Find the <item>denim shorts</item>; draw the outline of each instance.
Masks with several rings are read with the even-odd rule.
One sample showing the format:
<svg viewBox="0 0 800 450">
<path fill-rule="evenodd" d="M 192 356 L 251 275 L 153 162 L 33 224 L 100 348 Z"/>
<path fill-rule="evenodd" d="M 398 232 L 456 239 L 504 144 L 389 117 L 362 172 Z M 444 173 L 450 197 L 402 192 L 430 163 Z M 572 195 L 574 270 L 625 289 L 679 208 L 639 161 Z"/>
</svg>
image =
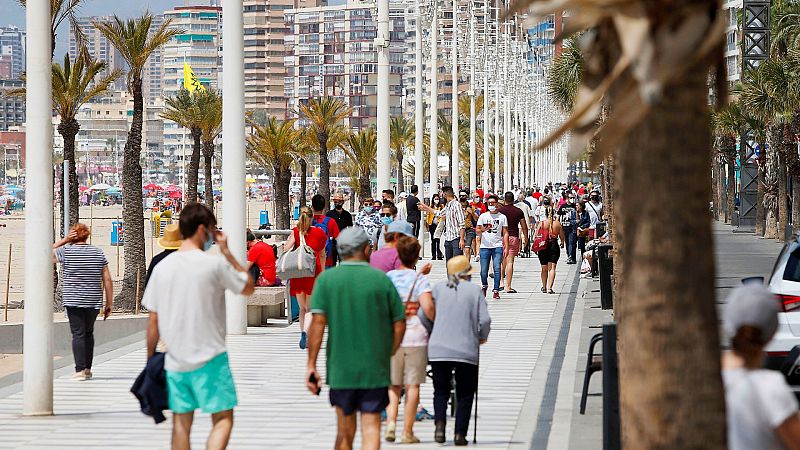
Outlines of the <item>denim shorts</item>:
<svg viewBox="0 0 800 450">
<path fill-rule="evenodd" d="M 183 414 L 199 409 L 207 413 L 212 414 L 233 409 L 238 403 L 232 375 L 229 364 L 228 354 L 226 352 L 218 355 L 199 368 L 188 372 L 178 372 L 166 371 L 169 408 L 176 414 Z"/>
<path fill-rule="evenodd" d="M 344 415 L 348 416 L 357 411 L 364 413 L 379 413 L 385 409 L 389 404 L 388 387 L 365 389 L 331 389 L 329 393 L 329 397 L 331 405 L 342 409 Z"/>
<path fill-rule="evenodd" d="M 470 228 L 465 230 L 465 247 L 471 247 L 474 240 L 475 240 L 476 236 L 476 232 L 474 228 Z"/>
</svg>

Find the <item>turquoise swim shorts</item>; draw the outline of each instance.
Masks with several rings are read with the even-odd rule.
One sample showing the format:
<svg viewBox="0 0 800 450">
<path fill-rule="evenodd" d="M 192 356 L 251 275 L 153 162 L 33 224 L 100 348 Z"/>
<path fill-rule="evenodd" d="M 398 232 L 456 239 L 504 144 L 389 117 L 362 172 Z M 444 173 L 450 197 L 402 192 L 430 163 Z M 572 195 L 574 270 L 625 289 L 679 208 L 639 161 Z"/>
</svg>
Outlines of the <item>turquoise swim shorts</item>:
<svg viewBox="0 0 800 450">
<path fill-rule="evenodd" d="M 169 407 L 175 414 L 184 414 L 198 409 L 211 414 L 233 409 L 238 403 L 232 375 L 229 364 L 228 354 L 226 352 L 218 355 L 201 367 L 190 372 L 175 372 L 167 371 L 166 375 L 167 381 Z"/>
</svg>

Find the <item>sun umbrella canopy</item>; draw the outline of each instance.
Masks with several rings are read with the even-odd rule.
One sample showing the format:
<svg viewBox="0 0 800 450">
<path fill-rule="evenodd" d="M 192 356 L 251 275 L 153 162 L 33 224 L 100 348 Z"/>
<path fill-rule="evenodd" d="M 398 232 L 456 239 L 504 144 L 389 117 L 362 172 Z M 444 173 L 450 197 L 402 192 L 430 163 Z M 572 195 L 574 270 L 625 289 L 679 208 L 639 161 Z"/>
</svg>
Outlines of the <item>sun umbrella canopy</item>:
<svg viewBox="0 0 800 450">
<path fill-rule="evenodd" d="M 107 190 L 113 186 L 104 183 L 100 183 L 94 185 L 90 187 L 90 190 L 97 191 L 103 191 Z"/>
<path fill-rule="evenodd" d="M 158 185 L 153 183 L 151 183 L 144 186 L 143 187 L 144 190 L 159 190 L 162 188 Z"/>
<path fill-rule="evenodd" d="M 172 191 L 168 193 L 169 198 L 178 199 L 182 197 L 182 195 L 180 191 Z"/>
<path fill-rule="evenodd" d="M 248 176 L 246 179 L 246 183 L 255 183 L 256 181 L 256 179 L 251 176 Z"/>
<path fill-rule="evenodd" d="M 79 189 L 80 192 L 83 192 L 89 189 L 87 186 L 80 186 Z"/>
<path fill-rule="evenodd" d="M 110 194 L 117 194 L 121 193 L 121 189 L 118 187 L 111 187 L 107 189 L 107 193 Z"/>
<path fill-rule="evenodd" d="M 164 190 L 167 192 L 180 192 L 181 190 L 181 188 L 179 186 L 175 185 L 169 185 L 164 188 Z"/>
</svg>

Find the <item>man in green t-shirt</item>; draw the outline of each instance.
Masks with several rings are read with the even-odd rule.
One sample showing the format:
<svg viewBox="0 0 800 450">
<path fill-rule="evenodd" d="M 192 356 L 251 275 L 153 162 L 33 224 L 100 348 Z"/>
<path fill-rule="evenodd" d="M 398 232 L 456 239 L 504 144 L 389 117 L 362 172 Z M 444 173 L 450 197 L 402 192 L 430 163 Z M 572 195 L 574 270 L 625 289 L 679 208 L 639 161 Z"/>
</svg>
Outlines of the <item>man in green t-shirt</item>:
<svg viewBox="0 0 800 450">
<path fill-rule="evenodd" d="M 378 449 L 380 445 L 380 414 L 389 403 L 388 390 L 390 383 L 390 359 L 402 342 L 405 330 L 405 309 L 394 285 L 384 273 L 367 264 L 371 248 L 369 238 L 361 228 L 351 227 L 341 232 L 337 241 L 337 248 L 343 261 L 341 265 L 323 272 L 316 281 L 311 301 L 312 322 L 308 334 L 308 370 L 306 382 L 309 391 L 318 395 L 321 389 L 321 381 L 316 369 L 317 359 L 326 325 L 328 326 L 327 357 L 327 383 L 330 388 L 330 402 L 337 412 L 338 431 L 335 449 L 351 449 L 356 430 L 356 411 L 360 412 L 362 427 L 362 449 Z M 354 283 L 359 286 L 353 290 Z"/>
</svg>

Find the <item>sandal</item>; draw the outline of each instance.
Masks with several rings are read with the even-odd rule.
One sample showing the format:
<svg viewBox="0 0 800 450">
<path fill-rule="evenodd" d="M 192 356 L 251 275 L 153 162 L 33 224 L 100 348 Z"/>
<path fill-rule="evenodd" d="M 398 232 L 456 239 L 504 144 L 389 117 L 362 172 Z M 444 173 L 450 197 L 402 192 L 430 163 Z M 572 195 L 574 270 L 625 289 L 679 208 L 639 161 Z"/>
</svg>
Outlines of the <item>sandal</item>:
<svg viewBox="0 0 800 450">
<path fill-rule="evenodd" d="M 513 289 L 511 289 L 507 291 L 505 291 L 506 293 L 511 294 L 516 294 L 517 292 L 516 290 L 512 288 Z"/>
<path fill-rule="evenodd" d="M 555 294 L 555 293 L 551 288 L 548 292 L 548 294 Z"/>
<path fill-rule="evenodd" d="M 541 290 L 542 293 L 547 293 L 547 289 L 544 287 L 542 287 Z"/>
</svg>

